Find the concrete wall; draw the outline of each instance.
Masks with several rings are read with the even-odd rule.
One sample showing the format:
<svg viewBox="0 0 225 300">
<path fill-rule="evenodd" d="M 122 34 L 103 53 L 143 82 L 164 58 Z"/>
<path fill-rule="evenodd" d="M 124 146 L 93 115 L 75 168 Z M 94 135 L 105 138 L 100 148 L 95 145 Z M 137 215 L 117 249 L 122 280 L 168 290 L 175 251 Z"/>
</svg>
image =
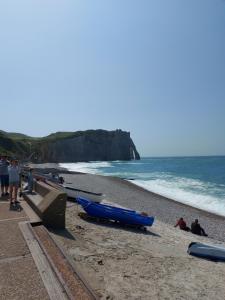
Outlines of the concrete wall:
<svg viewBox="0 0 225 300">
<path fill-rule="evenodd" d="M 25 194 L 24 197 L 25 199 L 30 205 L 36 213 L 41 219 L 46 227 L 61 229 L 65 228 L 65 216 L 67 196 L 63 191 L 57 189 L 52 186 L 45 183 L 36 181 L 34 185 L 34 193 L 30 194 Z"/>
</svg>

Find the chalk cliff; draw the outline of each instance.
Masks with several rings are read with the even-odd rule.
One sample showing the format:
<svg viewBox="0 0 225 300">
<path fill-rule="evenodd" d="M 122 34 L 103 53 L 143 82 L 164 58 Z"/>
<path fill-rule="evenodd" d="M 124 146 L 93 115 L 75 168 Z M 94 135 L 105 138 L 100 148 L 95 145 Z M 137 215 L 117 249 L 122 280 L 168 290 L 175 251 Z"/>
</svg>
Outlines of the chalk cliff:
<svg viewBox="0 0 225 300">
<path fill-rule="evenodd" d="M 13 139 L 14 145 L 19 143 L 20 147 L 15 149 L 16 151 L 15 155 L 22 157 L 26 157 L 33 153 L 32 160 L 38 162 L 71 162 L 94 161 L 130 160 L 135 159 L 140 159 L 140 156 L 129 134 L 131 133 L 120 130 L 111 131 L 101 130 L 86 130 L 88 131 L 70 132 L 59 132 L 43 138 L 33 138 L 18 134 L 3 133 L 9 139 Z M 24 150 L 18 152 L 18 149 Z M 12 146 L 10 150 L 12 153 Z"/>
<path fill-rule="evenodd" d="M 86 131 L 80 132 L 73 137 L 66 138 L 62 139 L 58 139 L 52 142 L 47 142 L 45 145 L 43 144 L 38 154 L 38 160 L 42 161 L 55 162 L 68 162 L 91 161 L 101 161 L 122 160 L 141 159 L 132 140 L 130 137 L 130 133 L 119 130 L 114 131 L 96 130 L 90 130 Z"/>
</svg>

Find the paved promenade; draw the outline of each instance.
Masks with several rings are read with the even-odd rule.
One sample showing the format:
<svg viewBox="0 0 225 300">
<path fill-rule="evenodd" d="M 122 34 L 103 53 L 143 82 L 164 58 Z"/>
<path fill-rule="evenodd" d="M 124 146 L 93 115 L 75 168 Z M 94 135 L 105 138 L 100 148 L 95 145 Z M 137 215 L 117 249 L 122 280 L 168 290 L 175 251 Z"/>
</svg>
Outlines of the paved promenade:
<svg viewBox="0 0 225 300">
<path fill-rule="evenodd" d="M 10 202 L 5 199 L 0 198 L 0 299 L 5 300 L 40 299 L 44 300 L 49 298 L 48 294 L 46 290 L 25 240 L 19 227 L 19 222 L 23 222 L 29 219 L 24 209 L 21 211 L 10 210 L 9 203 Z M 22 208 L 25 207 L 26 203 L 22 203 Z"/>
<path fill-rule="evenodd" d="M 71 299 L 94 300 L 98 299 L 90 287 L 88 282 L 82 276 L 70 258 L 64 251 L 54 240 L 47 229 L 42 223 L 42 221 L 25 200 L 21 201 L 21 205 L 16 208 L 10 207 L 8 199 L 0 199 L 0 300 L 40 300 L 45 300 L 49 299 L 54 300 L 67 300 Z M 61 233 L 67 234 L 66 228 Z"/>
</svg>

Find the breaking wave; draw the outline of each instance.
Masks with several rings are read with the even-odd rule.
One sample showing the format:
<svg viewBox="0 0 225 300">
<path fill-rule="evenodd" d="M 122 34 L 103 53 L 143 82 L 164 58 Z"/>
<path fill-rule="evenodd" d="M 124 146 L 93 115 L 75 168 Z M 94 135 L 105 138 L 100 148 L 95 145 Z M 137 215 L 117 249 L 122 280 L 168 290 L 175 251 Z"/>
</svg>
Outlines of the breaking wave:
<svg viewBox="0 0 225 300">
<path fill-rule="evenodd" d="M 133 183 L 148 190 L 161 195 L 188 205 L 212 212 L 216 214 L 225 216 L 225 157 L 192 157 L 187 158 L 146 158 L 139 161 L 133 161 L 127 162 L 121 161 L 103 162 L 64 163 L 59 165 L 72 171 L 120 177 L 128 180 L 132 180 Z"/>
<path fill-rule="evenodd" d="M 60 163 L 59 166 L 67 169 L 70 171 L 87 173 L 94 174 L 104 174 L 99 170 L 102 168 L 110 167 L 112 163 L 108 162 L 81 162 L 77 163 Z"/>
<path fill-rule="evenodd" d="M 206 184 L 197 180 L 192 180 L 184 178 L 175 178 L 168 181 L 164 179 L 146 180 L 137 180 L 131 181 L 135 184 L 155 193 L 166 197 L 185 204 L 207 211 L 220 215 L 225 216 L 225 194 L 223 199 L 222 197 L 223 191 L 214 185 L 209 183 Z"/>
</svg>

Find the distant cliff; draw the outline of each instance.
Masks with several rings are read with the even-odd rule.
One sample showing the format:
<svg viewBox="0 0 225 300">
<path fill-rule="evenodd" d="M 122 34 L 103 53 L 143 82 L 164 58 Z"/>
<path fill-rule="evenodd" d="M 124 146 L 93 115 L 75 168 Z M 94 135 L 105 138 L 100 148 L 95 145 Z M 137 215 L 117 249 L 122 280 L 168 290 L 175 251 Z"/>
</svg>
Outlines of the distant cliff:
<svg viewBox="0 0 225 300">
<path fill-rule="evenodd" d="M 0 152 L 11 155 L 15 155 L 21 158 L 26 158 L 32 155 L 32 160 L 39 163 L 44 162 L 71 162 L 94 161 L 130 160 L 135 159 L 140 159 L 140 156 L 136 149 L 135 145 L 130 137 L 130 133 L 120 130 L 111 131 L 101 130 L 86 130 L 88 131 L 68 132 L 58 132 L 42 138 L 34 138 L 20 134 L 14 133 L 8 133 L 1 131 L 0 134 Z"/>
</svg>

